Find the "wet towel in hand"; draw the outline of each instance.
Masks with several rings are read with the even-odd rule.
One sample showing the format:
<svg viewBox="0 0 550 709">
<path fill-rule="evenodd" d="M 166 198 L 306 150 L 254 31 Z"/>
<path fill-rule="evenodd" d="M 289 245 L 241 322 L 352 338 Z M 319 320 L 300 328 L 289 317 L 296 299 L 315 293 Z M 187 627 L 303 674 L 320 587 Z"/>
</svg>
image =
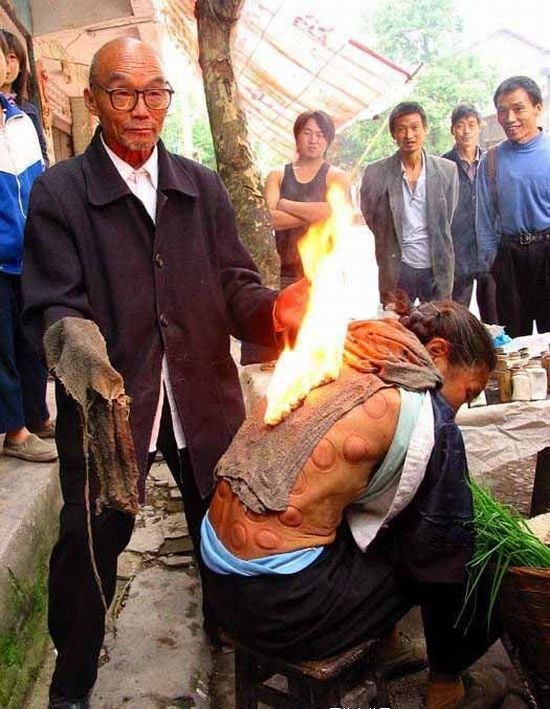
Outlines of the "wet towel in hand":
<svg viewBox="0 0 550 709">
<path fill-rule="evenodd" d="M 84 430 L 83 445 L 87 466 L 90 454 L 100 482 L 100 492 L 97 504 L 98 513 L 104 506 L 132 514 L 136 514 L 138 509 L 138 497 L 137 486 L 138 472 L 129 422 L 129 397 L 125 395 L 123 377 L 111 366 L 103 336 L 94 322 L 81 318 L 65 317 L 50 326 L 44 336 L 44 348 L 48 367 L 62 383 L 68 393 L 79 405 Z"/>
</svg>

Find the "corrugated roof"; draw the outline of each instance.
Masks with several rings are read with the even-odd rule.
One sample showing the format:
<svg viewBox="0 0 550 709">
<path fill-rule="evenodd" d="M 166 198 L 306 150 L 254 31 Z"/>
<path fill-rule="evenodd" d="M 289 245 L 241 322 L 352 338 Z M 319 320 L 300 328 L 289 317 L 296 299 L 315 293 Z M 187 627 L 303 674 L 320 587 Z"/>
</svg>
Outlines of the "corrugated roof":
<svg viewBox="0 0 550 709">
<path fill-rule="evenodd" d="M 374 115 L 398 100 L 404 91 L 404 86 L 412 77 L 410 73 L 333 27 L 323 26 L 313 12 L 300 13 L 293 0 L 247 0 L 239 19 L 233 50 L 233 61 L 240 94 L 247 116 L 251 137 L 268 143 L 283 156 L 288 156 L 294 146 L 292 128 L 296 115 L 305 110 L 321 109 L 330 114 L 339 128 L 362 115 Z M 169 33 L 195 61 L 198 55 L 196 21 L 194 15 L 194 0 L 163 0 L 163 11 Z"/>
</svg>

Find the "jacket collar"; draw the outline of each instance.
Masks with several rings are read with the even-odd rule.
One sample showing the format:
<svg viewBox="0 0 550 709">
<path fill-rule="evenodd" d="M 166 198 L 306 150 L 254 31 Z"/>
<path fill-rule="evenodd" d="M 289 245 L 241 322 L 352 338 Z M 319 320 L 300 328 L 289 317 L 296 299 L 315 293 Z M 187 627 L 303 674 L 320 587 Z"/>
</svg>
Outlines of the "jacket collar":
<svg viewBox="0 0 550 709">
<path fill-rule="evenodd" d="M 88 198 L 91 204 L 95 206 L 103 206 L 116 201 L 132 193 L 120 175 L 104 147 L 100 138 L 101 128 L 99 127 L 84 154 L 83 163 L 83 171 L 86 179 Z M 193 198 L 198 197 L 198 187 L 186 169 L 184 164 L 174 158 L 165 148 L 161 140 L 157 142 L 158 152 L 158 163 L 159 171 L 158 188 L 159 192 L 172 191 L 177 191 Z"/>
<path fill-rule="evenodd" d="M 16 104 L 16 103 L 5 95 L 0 93 L 0 110 L 4 110 L 4 116 L 6 121 L 24 116 L 24 112 Z"/>
<path fill-rule="evenodd" d="M 462 159 L 457 149 L 456 142 L 452 149 L 447 153 L 448 159 L 452 160 L 458 163 L 462 161 Z M 477 148 L 477 157 L 476 159 L 480 160 L 485 151 L 482 147 L 478 145 Z"/>
</svg>

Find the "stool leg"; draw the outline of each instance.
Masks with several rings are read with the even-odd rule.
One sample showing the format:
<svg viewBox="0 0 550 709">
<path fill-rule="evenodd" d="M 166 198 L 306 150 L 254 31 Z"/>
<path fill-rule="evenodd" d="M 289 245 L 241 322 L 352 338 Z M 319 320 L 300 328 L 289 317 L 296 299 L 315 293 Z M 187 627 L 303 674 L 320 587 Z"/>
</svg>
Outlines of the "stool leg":
<svg viewBox="0 0 550 709">
<path fill-rule="evenodd" d="M 337 684 L 326 681 L 324 682 L 313 682 L 309 683 L 310 697 L 310 702 L 307 706 L 311 709 L 330 709 L 342 706 L 339 688 Z"/>
<path fill-rule="evenodd" d="M 288 694 L 293 706 L 296 709 L 306 709 L 311 706 L 309 685 L 305 684 L 303 680 L 295 677 L 287 677 L 288 687 Z"/>
<path fill-rule="evenodd" d="M 374 698 L 374 702 L 375 706 L 380 707 L 386 709 L 390 709 L 390 701 L 386 682 L 384 678 L 381 674 L 376 673 L 373 677 L 373 681 L 375 685 L 376 696 Z"/>
<path fill-rule="evenodd" d="M 259 669 L 258 664 L 247 652 L 237 647 L 235 650 L 235 689 L 236 709 L 257 709 L 258 705 L 258 673 Z"/>
</svg>

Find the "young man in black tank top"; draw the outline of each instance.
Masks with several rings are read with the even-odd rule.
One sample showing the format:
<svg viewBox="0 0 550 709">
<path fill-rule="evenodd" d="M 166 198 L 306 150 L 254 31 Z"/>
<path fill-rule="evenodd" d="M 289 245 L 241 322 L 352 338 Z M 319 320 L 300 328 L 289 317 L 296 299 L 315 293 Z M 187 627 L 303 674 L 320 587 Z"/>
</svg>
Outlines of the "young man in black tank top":
<svg viewBox="0 0 550 709">
<path fill-rule="evenodd" d="M 324 158 L 327 150 L 334 138 L 335 130 L 333 121 L 325 112 L 317 110 L 300 114 L 296 120 L 293 128 L 296 144 L 297 157 L 295 161 L 270 172 L 266 180 L 265 193 L 267 204 L 270 211 L 275 232 L 277 249 L 281 262 L 281 288 L 296 281 L 304 275 L 297 246 L 299 240 L 313 223 L 325 220 L 330 214 L 330 206 L 326 200 L 328 187 L 336 182 L 348 193 L 350 185 L 349 178 L 345 173 L 326 162 Z"/>
</svg>

